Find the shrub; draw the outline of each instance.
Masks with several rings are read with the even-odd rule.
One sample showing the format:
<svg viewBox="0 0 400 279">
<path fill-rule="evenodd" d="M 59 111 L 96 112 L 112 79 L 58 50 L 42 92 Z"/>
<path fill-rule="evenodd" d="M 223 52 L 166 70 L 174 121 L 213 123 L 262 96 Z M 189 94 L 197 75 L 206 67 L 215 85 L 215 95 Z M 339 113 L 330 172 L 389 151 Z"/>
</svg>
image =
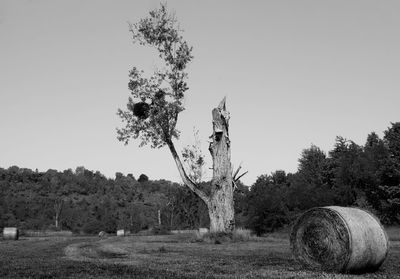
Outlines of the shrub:
<svg viewBox="0 0 400 279">
<path fill-rule="evenodd" d="M 104 226 L 103 225 L 100 221 L 96 220 L 90 220 L 90 221 L 86 223 L 83 227 L 83 229 L 84 233 L 91 234 L 97 234 L 101 231 L 104 230 Z"/>
<path fill-rule="evenodd" d="M 169 230 L 162 226 L 155 226 L 151 231 L 153 235 L 168 235 L 172 233 Z"/>
<path fill-rule="evenodd" d="M 240 228 L 236 228 L 238 229 L 235 229 L 232 235 L 232 240 L 235 242 L 242 242 L 249 241 L 251 237 L 251 231 L 248 229 Z"/>
</svg>

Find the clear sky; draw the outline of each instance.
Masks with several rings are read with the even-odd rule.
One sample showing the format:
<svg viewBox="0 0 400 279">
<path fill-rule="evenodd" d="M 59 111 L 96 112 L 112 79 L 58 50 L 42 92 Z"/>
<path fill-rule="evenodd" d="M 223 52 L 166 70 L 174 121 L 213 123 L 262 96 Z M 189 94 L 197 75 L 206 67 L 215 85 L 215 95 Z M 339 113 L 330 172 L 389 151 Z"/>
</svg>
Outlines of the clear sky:
<svg viewBox="0 0 400 279">
<path fill-rule="evenodd" d="M 207 140 L 212 131 L 211 110 L 227 95 L 227 107 L 231 114 L 230 129 L 233 165 L 243 162 L 243 168 L 250 172 L 242 180 L 250 186 L 259 175 L 282 169 L 288 172 L 296 172 L 301 151 L 314 143 L 326 152 L 333 147 L 335 137 L 339 135 L 364 145 L 368 133 L 375 131 L 380 135 L 393 122 L 400 121 L 400 1 L 341 0 L 214 1 L 167 1 L 168 8 L 175 11 L 187 41 L 194 47 L 194 59 L 188 68 L 190 88 L 186 96 L 186 110 L 180 115 L 179 126 L 183 136 L 176 144 L 179 149 L 193 142 L 193 126 L 198 129 L 204 152 L 209 160 Z M 168 149 L 139 148 L 134 140 L 126 147 L 116 139 L 116 128 L 122 125 L 116 113 L 118 108 L 125 108 L 129 92 L 127 88 L 129 70 L 135 65 L 150 74 L 158 62 L 155 52 L 132 43 L 127 22 L 133 23 L 146 16 L 149 10 L 158 6 L 159 1 L 0 0 L 0 167 L 7 168 L 12 165 L 45 171 L 50 168 L 60 170 L 82 166 L 114 178 L 115 172 L 132 173 L 136 177 L 145 172 L 151 179 L 163 178 L 179 182 L 179 175 Z"/>
</svg>

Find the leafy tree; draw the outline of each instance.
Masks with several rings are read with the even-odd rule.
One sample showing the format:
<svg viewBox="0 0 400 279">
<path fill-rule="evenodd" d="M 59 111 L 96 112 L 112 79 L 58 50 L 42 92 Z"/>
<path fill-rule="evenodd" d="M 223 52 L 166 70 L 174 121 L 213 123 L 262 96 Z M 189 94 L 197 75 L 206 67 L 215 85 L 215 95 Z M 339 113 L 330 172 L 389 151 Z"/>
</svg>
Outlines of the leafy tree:
<svg viewBox="0 0 400 279">
<path fill-rule="evenodd" d="M 386 181 L 384 183 L 385 185 L 392 186 L 400 184 L 400 122 L 395 123 L 391 123 L 392 126 L 387 129 L 384 133 L 384 137 L 383 139 L 388 149 L 390 160 L 390 171 Z"/>
<path fill-rule="evenodd" d="M 371 147 L 370 153 L 374 155 L 374 161 L 377 165 L 376 168 L 377 178 L 379 186 L 370 193 L 372 204 L 378 209 L 380 217 L 384 220 L 382 221 L 389 224 L 396 223 L 400 223 L 400 122 L 395 123 L 391 123 L 391 127 L 384 131 L 384 136 L 383 140 L 378 139 L 373 141 L 369 138 L 367 141 Z M 376 151 L 373 154 L 372 151 Z"/>
<path fill-rule="evenodd" d="M 116 172 L 115 175 L 115 180 L 119 180 L 124 178 L 124 175 L 120 172 Z"/>
<path fill-rule="evenodd" d="M 400 122 L 395 122 L 397 123 L 391 123 L 392 126 L 387 129 L 384 133 L 384 140 L 388 147 L 390 152 L 391 157 L 397 162 L 400 163 Z"/>
<path fill-rule="evenodd" d="M 364 147 L 364 151 L 360 159 L 365 168 L 363 175 L 363 184 L 361 189 L 364 193 L 365 197 L 360 196 L 356 202 L 357 206 L 363 207 L 373 211 L 381 211 L 382 210 L 380 193 L 382 193 L 379 189 L 379 185 L 385 184 L 391 179 L 393 172 L 393 165 L 390 159 L 389 151 L 383 140 L 374 132 L 371 132 L 367 137 Z"/>
<path fill-rule="evenodd" d="M 118 114 L 125 124 L 124 128 L 117 129 L 118 139 L 127 144 L 131 138 L 141 140 L 140 146 L 149 144 L 154 148 L 159 148 L 166 145 L 170 150 L 184 184 L 193 192 L 202 199 L 208 208 L 210 220 L 210 230 L 215 232 L 219 231 L 223 232 L 230 231 L 234 228 L 234 210 L 232 169 L 230 159 L 230 142 L 228 130 L 229 124 L 229 114 L 226 109 L 225 99 L 212 111 L 213 121 L 213 134 L 209 149 L 213 160 L 213 176 L 210 195 L 206 194 L 189 176 L 186 172 L 172 140 L 178 139 L 180 133 L 176 127 L 179 113 L 184 110 L 183 99 L 188 88 L 186 81 L 188 76 L 186 69 L 187 65 L 192 59 L 192 49 L 183 38 L 176 19 L 172 14 L 168 13 L 165 5 L 161 5 L 161 7 L 150 12 L 149 16 L 130 26 L 130 31 L 133 36 L 133 41 L 142 45 L 150 46 L 155 48 L 164 64 L 163 68 L 155 71 L 152 76 L 148 78 L 144 77 L 144 72 L 139 70 L 135 66 L 129 73 L 130 80 L 128 86 L 131 93 L 126 110 L 118 110 Z"/>
<path fill-rule="evenodd" d="M 138 182 L 147 182 L 149 179 L 147 175 L 143 174 L 141 174 L 138 179 Z"/>
<path fill-rule="evenodd" d="M 326 206 L 335 204 L 336 194 L 334 190 L 327 184 L 317 185 L 308 183 L 300 173 L 297 173 L 288 175 L 287 182 L 288 187 L 287 192 L 287 206 L 290 212 L 291 212 L 290 217 L 291 219 L 295 218 L 298 212 L 303 211 L 310 208 L 320 206 Z"/>
<path fill-rule="evenodd" d="M 283 170 L 278 170 L 272 173 L 270 178 L 272 183 L 276 185 L 282 185 L 287 183 L 287 176 L 285 171 Z"/>
<path fill-rule="evenodd" d="M 378 185 L 384 183 L 384 185 L 389 178 L 390 177 L 386 177 L 388 171 L 391 167 L 392 163 L 390 162 L 390 158 L 389 151 L 383 140 L 379 138 L 379 137 L 376 133 L 372 132 L 367 137 L 366 142 L 364 146 L 364 159 L 367 165 L 367 171 L 370 176 L 370 182 L 367 184 L 371 185 L 370 189 L 371 188 Z"/>
<path fill-rule="evenodd" d="M 248 208 L 247 197 L 249 196 L 249 192 L 250 190 L 248 186 L 244 185 L 241 181 L 237 181 L 236 184 L 236 189 L 234 193 L 235 216 L 235 224 L 240 227 L 245 227 L 247 224 L 248 212 Z"/>
<path fill-rule="evenodd" d="M 400 224 L 400 185 L 395 186 L 379 186 L 380 206 L 380 211 L 381 215 L 384 219 L 383 221 L 386 223 L 391 224 L 395 223 Z"/>
<path fill-rule="evenodd" d="M 361 162 L 360 158 L 362 157 L 363 149 L 355 143 L 341 137 L 337 137 L 333 150 L 329 152 L 330 160 L 329 159 L 330 164 L 329 168 L 334 178 L 332 187 L 334 188 L 337 194 L 337 204 L 345 206 L 353 205 L 357 199 L 357 189 L 362 188 L 363 186 L 363 173 L 365 170 L 365 166 Z"/>
<path fill-rule="evenodd" d="M 326 181 L 327 175 L 327 158 L 324 152 L 318 147 L 312 144 L 311 147 L 303 150 L 301 156 L 299 160 L 298 173 L 302 178 L 307 183 L 314 186 L 321 186 L 328 182 Z"/>
<path fill-rule="evenodd" d="M 288 211 L 286 204 L 286 190 L 287 192 L 286 178 L 281 180 L 283 172 L 277 171 L 273 176 L 263 175 L 259 176 L 256 181 L 252 186 L 249 193 L 247 202 L 248 206 L 248 226 L 255 231 L 258 235 L 281 228 L 289 222 Z M 280 177 L 278 184 L 277 177 Z"/>
</svg>

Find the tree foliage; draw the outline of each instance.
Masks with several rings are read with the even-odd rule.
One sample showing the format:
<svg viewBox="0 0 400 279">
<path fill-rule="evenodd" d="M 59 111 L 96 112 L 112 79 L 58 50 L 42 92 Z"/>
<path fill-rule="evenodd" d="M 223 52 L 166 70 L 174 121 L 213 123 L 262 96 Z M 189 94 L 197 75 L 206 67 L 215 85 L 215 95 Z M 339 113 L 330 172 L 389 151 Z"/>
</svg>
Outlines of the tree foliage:
<svg viewBox="0 0 400 279">
<path fill-rule="evenodd" d="M 163 67 L 157 70 L 149 77 L 145 77 L 144 72 L 134 67 L 130 70 L 128 87 L 131 93 L 126 110 L 118 109 L 118 114 L 125 124 L 125 128 L 117 129 L 118 139 L 126 144 L 132 138 L 141 140 L 141 146 L 150 143 L 153 148 L 163 147 L 167 142 L 179 137 L 179 132 L 176 128 L 179 113 L 184 110 L 183 103 L 184 94 L 189 89 L 186 82 L 188 75 L 185 68 L 192 59 L 192 49 L 183 38 L 175 16 L 167 11 L 166 5 L 162 4 L 160 8 L 150 12 L 149 17 L 142 19 L 137 24 L 130 24 L 130 30 L 134 43 L 155 48 L 159 52 L 159 57 L 163 63 Z"/>
<path fill-rule="evenodd" d="M 188 175 L 191 180 L 197 184 L 199 184 L 203 179 L 204 172 L 205 160 L 204 156 L 201 151 L 201 143 L 198 135 L 199 131 L 194 129 L 194 137 L 195 141 L 193 144 L 185 146 L 182 151 L 182 156 L 184 164 L 185 163 Z"/>
<path fill-rule="evenodd" d="M 141 174 L 138 179 L 138 182 L 147 182 L 149 179 L 147 175 L 143 174 Z"/>
</svg>

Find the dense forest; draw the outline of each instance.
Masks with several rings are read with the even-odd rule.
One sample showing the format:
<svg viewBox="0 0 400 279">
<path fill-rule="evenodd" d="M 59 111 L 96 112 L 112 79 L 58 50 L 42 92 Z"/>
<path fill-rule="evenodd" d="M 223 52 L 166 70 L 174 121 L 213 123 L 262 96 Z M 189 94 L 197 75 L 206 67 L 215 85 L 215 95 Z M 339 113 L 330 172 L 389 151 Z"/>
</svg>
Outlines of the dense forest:
<svg viewBox="0 0 400 279">
<path fill-rule="evenodd" d="M 147 229 L 188 229 L 208 226 L 208 210 L 201 200 L 182 185 L 164 180 L 152 181 L 143 173 L 137 179 L 131 174 L 116 173 L 114 179 L 106 178 L 103 174 L 78 167 L 74 170 L 57 171 L 51 169 L 45 172 L 13 166 L 7 169 L 0 168 L 0 227 L 17 226 L 22 229 L 50 230 L 71 230 L 78 233 L 97 233 L 101 231 L 113 232 L 121 228 L 136 232 Z M 260 234 L 287 226 L 304 210 L 317 206 L 334 205 L 362 207 L 375 213 L 385 225 L 400 224 L 400 122 L 392 123 L 381 139 L 374 131 L 368 135 L 364 146 L 342 137 L 337 137 L 332 150 L 326 153 L 315 145 L 303 150 L 299 159 L 298 171 L 292 174 L 281 170 L 259 176 L 256 182 L 249 187 L 237 182 L 235 196 L 236 226 L 249 228 Z M 206 192 L 210 183 L 204 182 L 202 186 Z"/>
<path fill-rule="evenodd" d="M 307 209 L 318 206 L 335 205 L 360 207 L 375 213 L 383 223 L 387 225 L 400 223 L 400 122 L 393 123 L 385 132 L 382 140 L 374 131 L 368 135 L 365 144 L 361 146 L 352 141 L 341 137 L 337 137 L 333 147 L 327 154 L 315 145 L 303 150 L 299 160 L 298 171 L 293 174 L 287 174 L 283 171 L 277 171 L 269 175 L 260 175 L 246 196 L 245 206 L 243 209 L 247 218 L 246 225 L 259 233 L 265 232 L 288 224 L 302 212 Z"/>
</svg>

